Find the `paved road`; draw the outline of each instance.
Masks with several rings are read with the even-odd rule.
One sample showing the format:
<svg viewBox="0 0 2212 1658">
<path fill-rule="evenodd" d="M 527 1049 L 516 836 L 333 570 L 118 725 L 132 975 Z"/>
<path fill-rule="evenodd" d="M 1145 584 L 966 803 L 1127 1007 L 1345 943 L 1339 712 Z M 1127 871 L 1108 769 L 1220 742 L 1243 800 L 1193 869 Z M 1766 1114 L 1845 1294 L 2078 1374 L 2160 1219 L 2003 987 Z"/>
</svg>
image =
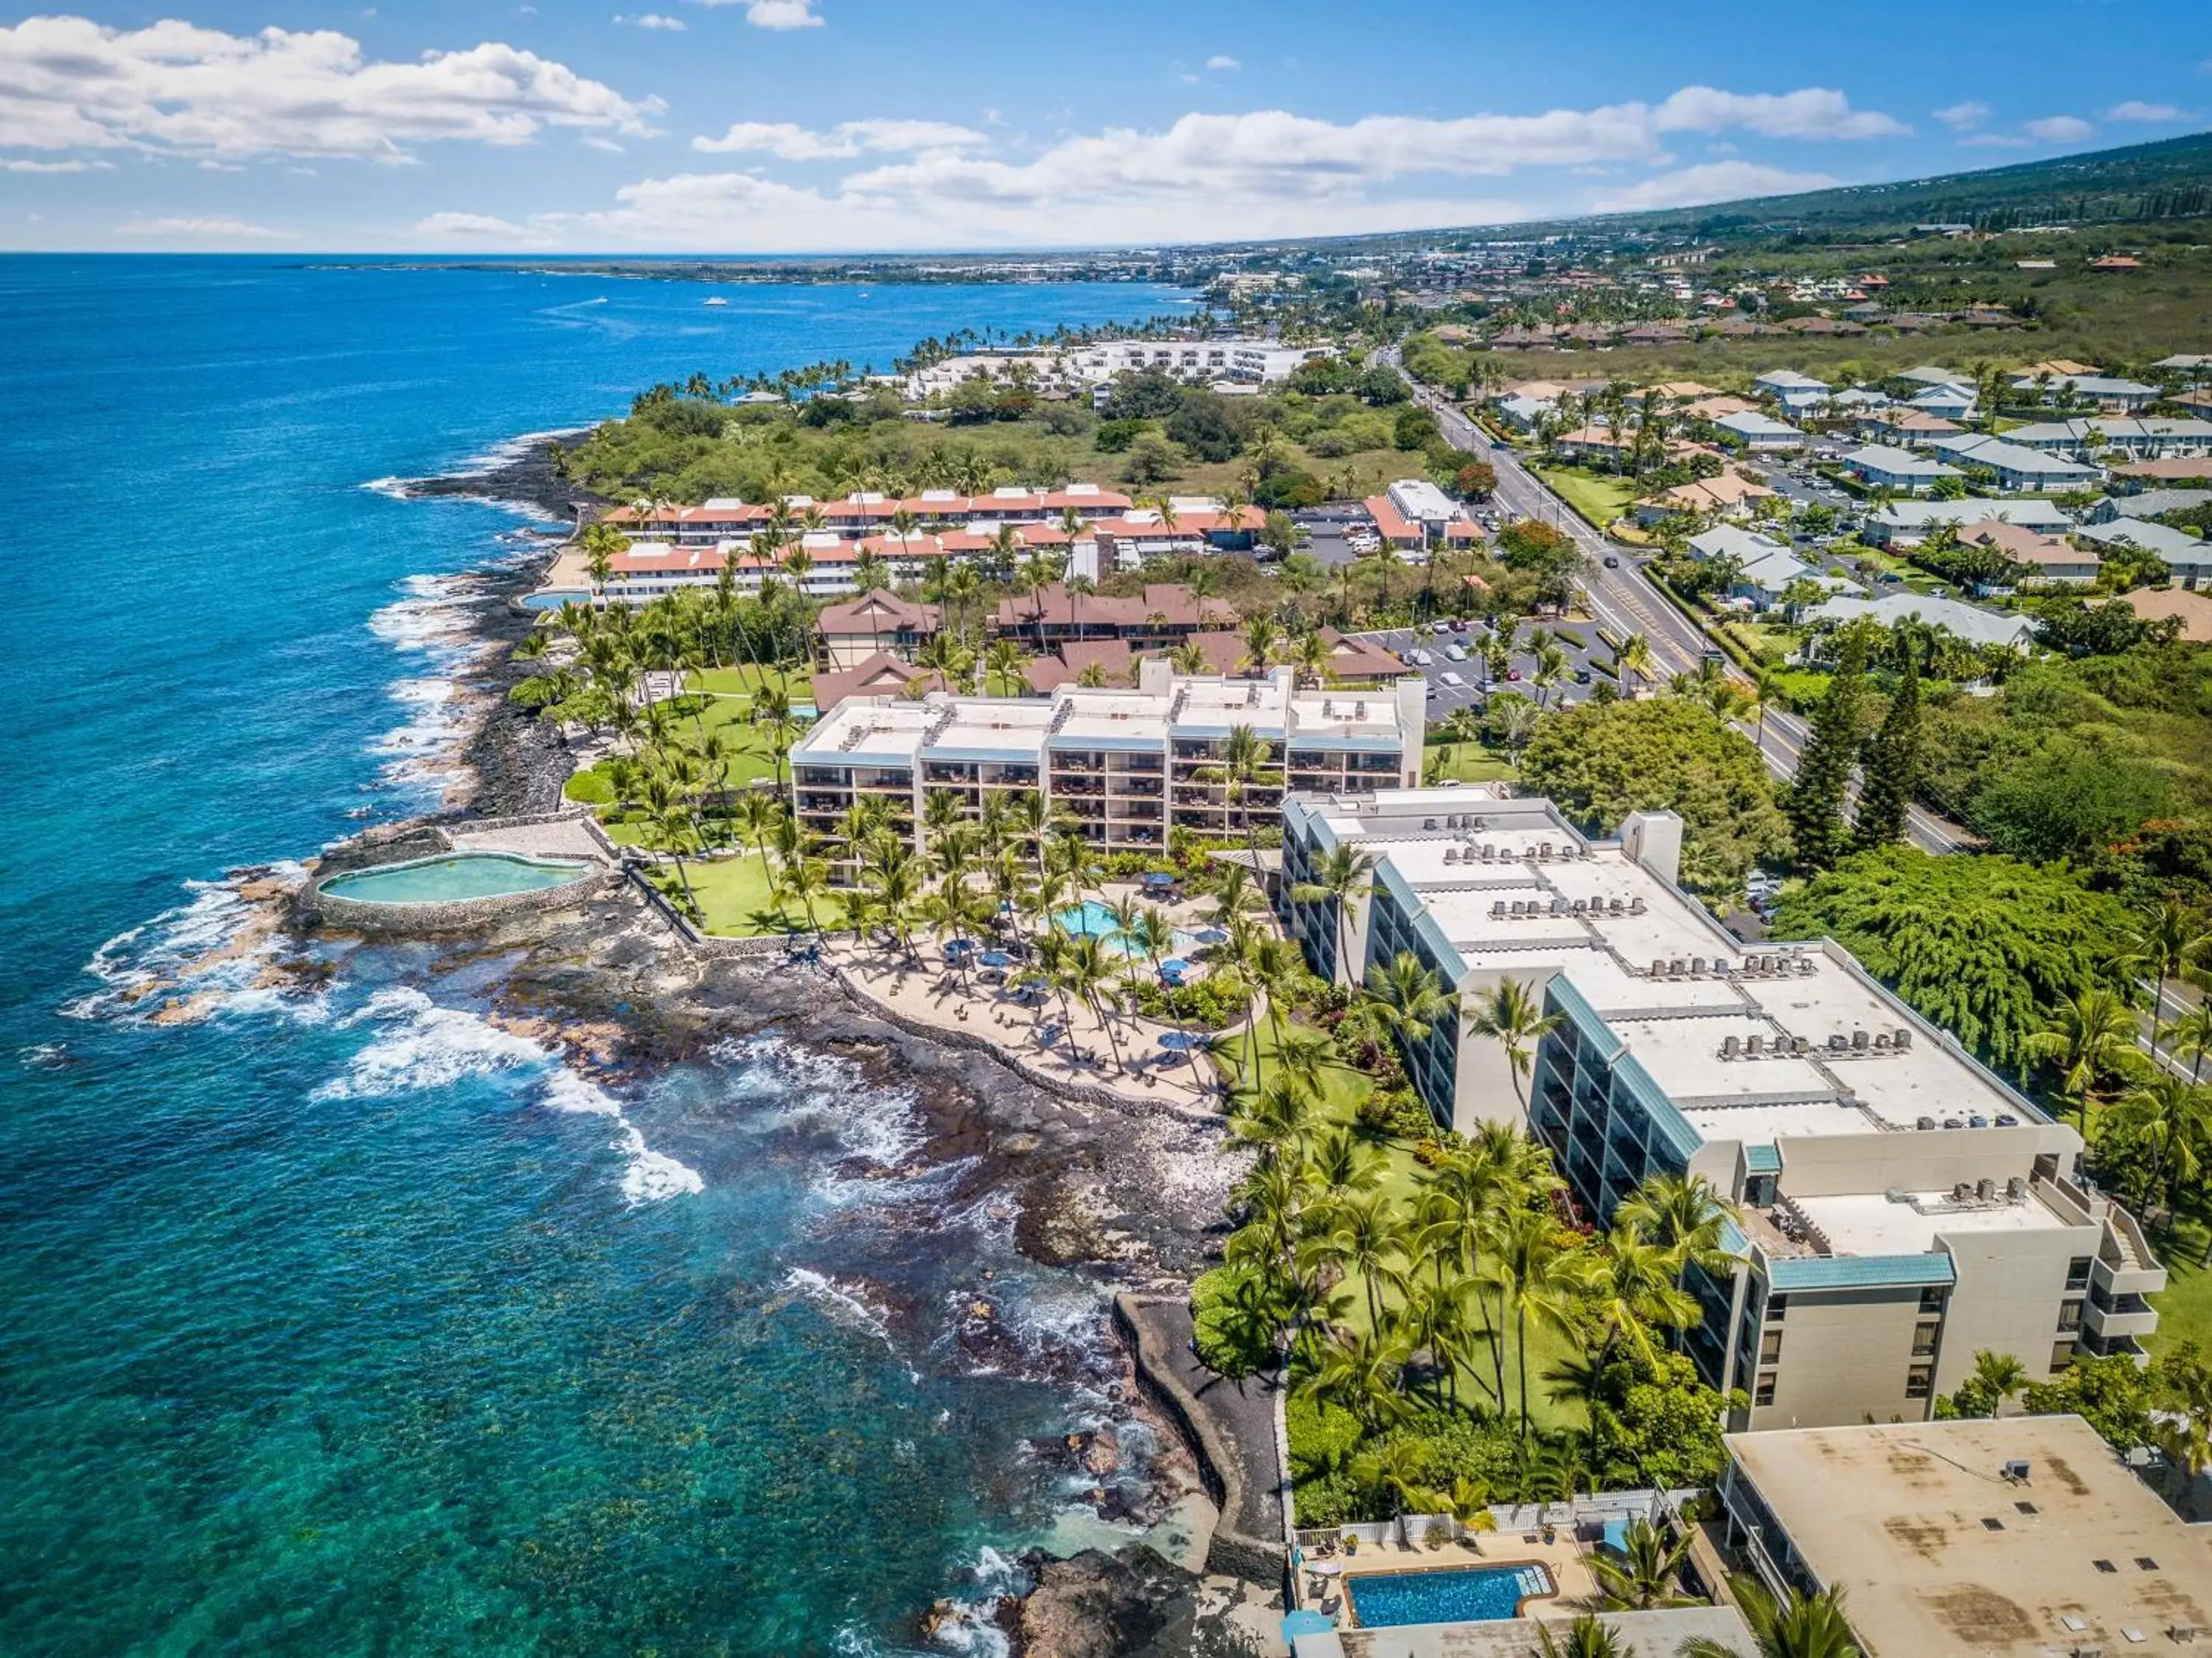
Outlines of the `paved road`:
<svg viewBox="0 0 2212 1658">
<path fill-rule="evenodd" d="M 1640 632 L 1648 639 L 1662 677 L 1696 670 L 1711 646 L 1700 629 L 1652 585 L 1626 548 L 1607 541 L 1529 472 L 1510 449 L 1498 444 L 1449 403 L 1415 383 L 1414 397 L 1435 414 L 1449 442 L 1491 463 L 1498 477 L 1497 499 L 1513 515 L 1552 524 L 1572 538 L 1591 563 L 1585 594 L 1595 619 L 1618 633 Z M 1808 734 L 1805 722 L 1795 714 L 1772 710 L 1753 731 L 1769 768 L 1784 779 L 1794 776 Z M 1912 843 L 1933 853 L 1955 852 L 1974 844 L 1966 830 L 1916 806 L 1908 812 L 1907 833 Z M 1399 367 L 1395 350 L 1384 360 Z"/>
</svg>

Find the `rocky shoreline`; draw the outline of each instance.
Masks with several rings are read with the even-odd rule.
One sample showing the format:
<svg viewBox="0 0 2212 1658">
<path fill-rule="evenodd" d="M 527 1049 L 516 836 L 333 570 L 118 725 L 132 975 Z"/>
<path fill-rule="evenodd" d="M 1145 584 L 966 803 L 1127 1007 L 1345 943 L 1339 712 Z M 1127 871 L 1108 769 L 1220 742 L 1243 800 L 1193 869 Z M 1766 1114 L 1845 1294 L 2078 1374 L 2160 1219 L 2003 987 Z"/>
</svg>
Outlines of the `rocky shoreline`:
<svg viewBox="0 0 2212 1658">
<path fill-rule="evenodd" d="M 583 1068 L 612 1077 L 700 1058 L 721 1041 L 771 1031 L 860 1062 L 872 1079 L 914 1091 L 929 1131 L 918 1161 L 963 1167 L 956 1202 L 994 1198 L 1011 1206 L 1016 1247 L 1042 1265 L 1079 1268 L 1111 1288 L 1176 1295 L 1218 1255 L 1223 1212 L 1218 1173 L 1218 1137 L 1208 1128 L 1065 1099 L 1013 1076 L 988 1056 L 915 1035 L 847 999 L 821 974 L 793 972 L 779 959 L 696 958 L 631 891 L 619 889 L 569 909 L 498 923 L 448 952 L 442 972 L 500 964 L 494 1018 L 509 1029 L 563 1046 Z M 1040 1658 L 1211 1650 L 1212 1633 L 1193 1644 L 1206 1580 L 1138 1545 L 1119 1553 L 1030 1562 L 1031 1594 L 1001 1608 L 1000 1623 L 1018 1653 Z M 538 585 L 555 552 L 550 541 L 540 555 L 505 560 L 480 572 L 484 600 L 472 613 L 477 649 L 461 674 L 473 705 L 483 711 L 460 755 L 471 780 L 461 805 L 428 821 L 454 823 L 558 810 L 571 764 L 556 732 L 508 701 L 508 690 L 531 670 L 510 658 L 532 620 L 514 601 Z M 526 502 L 548 509 L 560 486 L 549 437 L 484 472 L 410 485 L 408 493 Z M 1158 1518 L 1198 1484 L 1188 1451 L 1176 1450 L 1154 1465 L 1151 1501 L 1136 1509 L 1101 1492 L 1100 1512 L 1140 1524 Z M 409 832 L 394 825 L 330 850 L 322 866 L 387 859 Z M 1170 1446 L 1181 1445 L 1180 1428 L 1145 1405 L 1127 1354 L 1117 1395 Z M 986 1304 L 963 1324 L 961 1344 L 986 1354 L 1003 1335 Z M 1210 1597 L 1216 1613 L 1244 1593 L 1216 1584 Z M 1070 1455 L 1097 1460 L 1098 1447 L 1085 1444 Z"/>
</svg>

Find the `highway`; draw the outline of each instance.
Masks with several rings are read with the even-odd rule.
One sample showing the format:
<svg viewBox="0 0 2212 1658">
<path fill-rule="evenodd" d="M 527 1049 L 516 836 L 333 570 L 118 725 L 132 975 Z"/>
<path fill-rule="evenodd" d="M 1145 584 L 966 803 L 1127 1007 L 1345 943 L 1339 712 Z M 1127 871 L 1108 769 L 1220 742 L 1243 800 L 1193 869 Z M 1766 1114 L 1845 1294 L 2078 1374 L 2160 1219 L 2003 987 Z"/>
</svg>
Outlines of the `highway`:
<svg viewBox="0 0 2212 1658">
<path fill-rule="evenodd" d="M 1590 571 L 1584 588 L 1592 613 L 1601 625 L 1621 634 L 1643 633 L 1662 675 L 1696 671 L 1711 645 L 1701 630 L 1646 578 L 1628 550 L 1606 540 L 1552 490 L 1528 471 L 1514 451 L 1499 444 L 1445 399 L 1407 376 L 1416 400 L 1435 416 L 1448 442 L 1490 464 L 1498 476 L 1495 500 L 1510 513 L 1549 524 L 1570 536 L 1588 558 Z M 1808 734 L 1804 719 L 1793 713 L 1771 709 L 1762 722 L 1747 725 L 1770 769 L 1784 780 L 1794 776 Z M 1975 844 L 1964 828 L 1914 805 L 1908 812 L 1907 836 L 1915 845 L 1938 855 L 1967 849 Z M 1395 347 L 1382 354 L 1383 361 L 1404 374 Z M 1743 680 L 1731 667 L 1730 678 Z"/>
</svg>

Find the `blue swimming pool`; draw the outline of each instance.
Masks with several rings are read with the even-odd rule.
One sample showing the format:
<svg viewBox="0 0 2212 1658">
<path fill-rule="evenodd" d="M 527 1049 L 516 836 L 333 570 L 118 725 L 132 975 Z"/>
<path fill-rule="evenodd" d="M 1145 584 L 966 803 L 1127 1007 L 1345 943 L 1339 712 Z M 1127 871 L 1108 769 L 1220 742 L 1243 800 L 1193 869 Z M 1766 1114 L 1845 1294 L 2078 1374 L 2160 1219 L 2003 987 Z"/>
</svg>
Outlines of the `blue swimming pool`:
<svg viewBox="0 0 2212 1658">
<path fill-rule="evenodd" d="M 1555 1593 L 1547 1567 L 1534 1563 L 1517 1565 L 1426 1570 L 1347 1576 L 1347 1591 L 1358 1625 L 1369 1628 L 1472 1621 L 1504 1620 L 1517 1616 L 1524 1601 Z"/>
<path fill-rule="evenodd" d="M 1060 930 L 1073 936 L 1098 936 L 1105 954 L 1123 957 L 1141 954 L 1120 930 L 1110 907 L 1094 899 L 1056 912 L 1054 919 Z M 1171 956 L 1188 957 L 1196 945 L 1193 934 L 1177 930 L 1167 952 Z"/>
<path fill-rule="evenodd" d="M 580 881 L 596 873 L 596 866 L 580 860 L 533 858 L 504 852 L 471 850 L 400 863 L 339 875 L 324 882 L 320 890 L 331 896 L 359 902 L 397 905 L 444 904 L 532 892 Z"/>
</svg>

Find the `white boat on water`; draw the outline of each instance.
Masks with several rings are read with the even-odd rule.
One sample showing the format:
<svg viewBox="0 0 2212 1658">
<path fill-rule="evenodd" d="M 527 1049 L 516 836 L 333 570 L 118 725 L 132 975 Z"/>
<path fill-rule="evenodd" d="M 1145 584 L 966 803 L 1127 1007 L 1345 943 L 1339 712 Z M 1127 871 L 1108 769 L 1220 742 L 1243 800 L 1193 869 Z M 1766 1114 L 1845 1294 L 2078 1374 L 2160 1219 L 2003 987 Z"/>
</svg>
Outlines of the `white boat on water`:
<svg viewBox="0 0 2212 1658">
<path fill-rule="evenodd" d="M 709 297 L 702 302 L 706 307 L 726 307 L 728 302 L 726 298 L 718 296 Z"/>
</svg>

